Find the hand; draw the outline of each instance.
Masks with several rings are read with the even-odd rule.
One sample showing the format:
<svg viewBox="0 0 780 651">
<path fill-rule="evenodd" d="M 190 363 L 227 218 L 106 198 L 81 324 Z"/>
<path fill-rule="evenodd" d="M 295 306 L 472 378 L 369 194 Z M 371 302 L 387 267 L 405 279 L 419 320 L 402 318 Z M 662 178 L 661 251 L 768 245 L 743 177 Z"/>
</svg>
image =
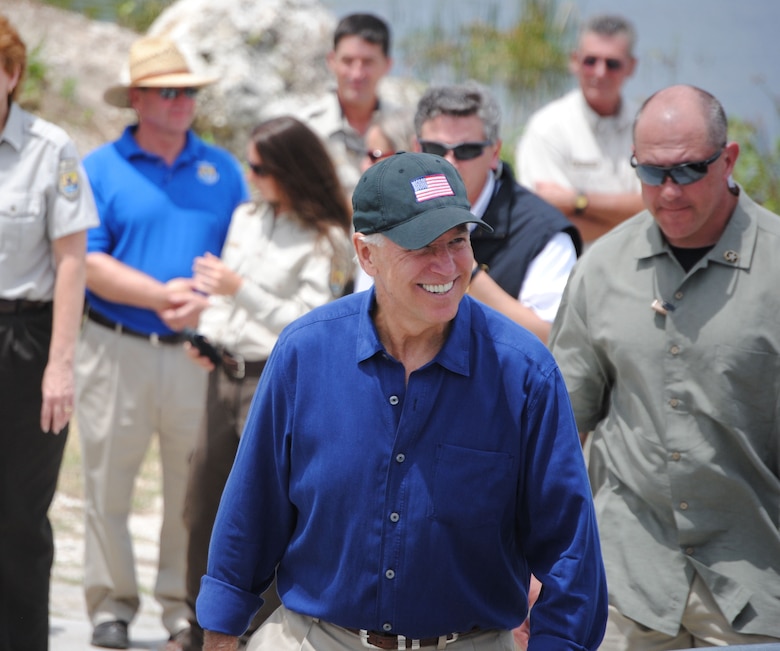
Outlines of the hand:
<svg viewBox="0 0 780 651">
<path fill-rule="evenodd" d="M 74 399 L 74 371 L 71 364 L 50 361 L 47 365 L 43 375 L 42 388 L 42 400 L 40 420 L 42 431 L 58 434 L 64 429 L 72 416 Z"/>
<path fill-rule="evenodd" d="M 168 327 L 175 331 L 180 331 L 188 327 L 193 329 L 197 327 L 200 314 L 208 305 L 208 297 L 196 291 L 194 280 L 178 278 L 169 281 L 165 284 L 166 302 L 166 307 L 157 312 L 158 316 L 163 320 Z"/>
<path fill-rule="evenodd" d="M 186 353 L 188 357 L 205 369 L 210 372 L 216 367 L 207 355 L 201 355 L 197 348 L 187 341 L 183 345 Z"/>
<path fill-rule="evenodd" d="M 195 288 L 199 291 L 209 294 L 228 295 L 235 295 L 243 282 L 243 278 L 228 267 L 219 257 L 207 252 L 204 256 L 195 258 L 193 265 Z"/>
<path fill-rule="evenodd" d="M 530 619 L 531 609 L 537 600 L 540 594 L 542 586 L 536 577 L 532 575 L 530 583 L 528 599 L 529 603 L 529 614 L 521 625 L 513 630 L 513 636 L 516 648 L 522 651 L 526 651 L 530 637 Z"/>
</svg>

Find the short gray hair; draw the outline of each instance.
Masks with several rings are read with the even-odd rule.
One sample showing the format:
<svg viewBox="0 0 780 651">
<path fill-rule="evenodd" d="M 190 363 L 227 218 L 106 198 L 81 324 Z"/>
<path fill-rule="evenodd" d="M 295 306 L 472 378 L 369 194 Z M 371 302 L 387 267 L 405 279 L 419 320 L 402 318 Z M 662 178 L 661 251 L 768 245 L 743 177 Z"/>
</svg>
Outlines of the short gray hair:
<svg viewBox="0 0 780 651">
<path fill-rule="evenodd" d="M 628 40 L 628 52 L 632 57 L 637 37 L 635 29 L 629 21 L 621 16 L 617 15 L 597 15 L 586 21 L 582 27 L 580 34 L 580 38 L 587 33 L 591 33 L 606 37 L 623 36 Z"/>
<path fill-rule="evenodd" d="M 387 238 L 384 234 L 380 233 L 376 233 L 364 234 L 360 234 L 360 239 L 366 244 L 374 246 L 384 246 Z"/>
<path fill-rule="evenodd" d="M 427 90 L 419 101 L 414 120 L 415 131 L 419 139 L 423 124 L 441 115 L 464 117 L 475 115 L 484 123 L 484 137 L 495 144 L 499 137 L 501 115 L 500 108 L 497 101 L 487 88 L 476 82 L 470 81 L 463 84 L 433 87 Z"/>
</svg>

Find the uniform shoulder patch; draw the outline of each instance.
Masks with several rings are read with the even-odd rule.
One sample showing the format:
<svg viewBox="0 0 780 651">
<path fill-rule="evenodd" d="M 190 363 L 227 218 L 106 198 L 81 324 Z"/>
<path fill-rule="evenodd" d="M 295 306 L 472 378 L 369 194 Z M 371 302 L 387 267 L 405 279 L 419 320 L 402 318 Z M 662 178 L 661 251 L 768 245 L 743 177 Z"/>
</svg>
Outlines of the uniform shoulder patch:
<svg viewBox="0 0 780 651">
<path fill-rule="evenodd" d="M 81 183 L 78 160 L 71 158 L 60 160 L 58 171 L 58 192 L 64 197 L 69 200 L 74 201 L 79 197 L 81 189 Z"/>
</svg>

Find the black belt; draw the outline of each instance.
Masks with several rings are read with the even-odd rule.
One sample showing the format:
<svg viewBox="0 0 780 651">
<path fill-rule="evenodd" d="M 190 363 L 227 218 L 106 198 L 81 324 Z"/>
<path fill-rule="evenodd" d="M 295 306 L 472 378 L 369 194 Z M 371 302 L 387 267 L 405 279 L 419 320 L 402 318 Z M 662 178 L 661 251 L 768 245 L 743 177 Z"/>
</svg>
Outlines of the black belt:
<svg viewBox="0 0 780 651">
<path fill-rule="evenodd" d="M 346 628 L 344 629 L 359 636 L 363 645 L 369 648 L 373 647 L 388 650 L 438 646 L 441 641 L 448 644 L 464 637 L 477 633 L 482 631 L 477 626 L 473 629 L 465 633 L 452 633 L 438 637 L 415 639 L 397 635 L 389 635 L 377 632 L 360 629 Z"/>
<path fill-rule="evenodd" d="M 247 377 L 254 378 L 260 377 L 267 360 L 255 361 L 249 361 L 238 355 L 231 354 L 226 350 L 222 350 L 221 365 L 224 371 L 229 378 L 235 380 L 242 380 Z"/>
<path fill-rule="evenodd" d="M 23 299 L 17 299 L 13 300 L 5 299 L 0 299 L 0 314 L 13 314 L 42 311 L 52 306 L 52 301 L 35 301 Z"/>
<path fill-rule="evenodd" d="M 142 333 L 131 329 L 96 312 L 91 309 L 87 309 L 86 314 L 88 319 L 102 326 L 113 330 L 118 333 L 144 339 L 148 341 L 153 345 L 164 344 L 170 345 L 183 343 L 185 339 L 184 335 L 177 333 L 164 335 Z"/>
</svg>

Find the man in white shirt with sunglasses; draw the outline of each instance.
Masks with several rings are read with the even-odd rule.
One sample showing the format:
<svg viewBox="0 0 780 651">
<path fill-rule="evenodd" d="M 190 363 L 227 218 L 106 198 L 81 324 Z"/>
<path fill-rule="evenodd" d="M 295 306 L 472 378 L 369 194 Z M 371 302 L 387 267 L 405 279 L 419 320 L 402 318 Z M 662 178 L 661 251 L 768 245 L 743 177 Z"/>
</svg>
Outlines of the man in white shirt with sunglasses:
<svg viewBox="0 0 780 651">
<path fill-rule="evenodd" d="M 633 52 L 636 36 L 633 26 L 621 16 L 606 15 L 593 17 L 582 28 L 577 48 L 570 56 L 569 69 L 578 80 L 578 87 L 542 108 L 530 117 L 516 151 L 516 164 L 519 182 L 562 211 L 579 229 L 586 246 L 614 226 L 642 209 L 638 181 L 629 164 L 631 145 L 631 124 L 637 108 L 622 95 L 624 85 L 634 72 L 637 62 Z"/>
</svg>

